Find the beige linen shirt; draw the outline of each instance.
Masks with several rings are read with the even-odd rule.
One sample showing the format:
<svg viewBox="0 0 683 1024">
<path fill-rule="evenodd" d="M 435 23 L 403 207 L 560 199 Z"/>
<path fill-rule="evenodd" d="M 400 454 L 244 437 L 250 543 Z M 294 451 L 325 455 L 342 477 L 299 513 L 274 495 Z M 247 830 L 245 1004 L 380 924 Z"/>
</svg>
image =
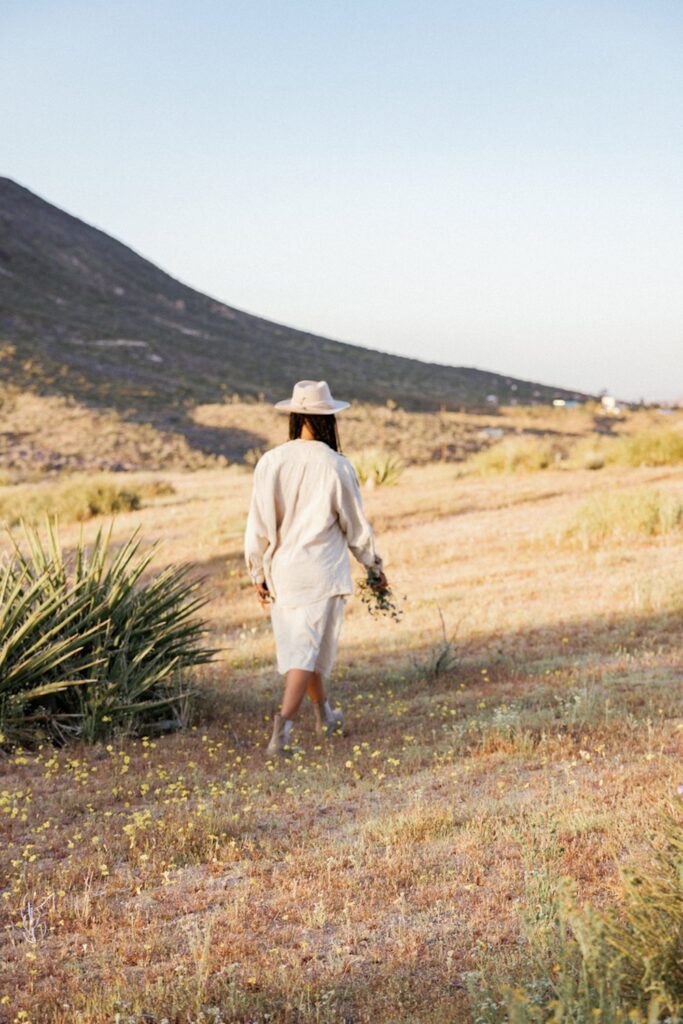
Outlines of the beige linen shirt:
<svg viewBox="0 0 683 1024">
<path fill-rule="evenodd" d="M 256 465 L 245 539 L 245 561 L 254 584 L 265 581 L 272 597 L 283 605 L 294 607 L 312 603 L 337 594 L 351 594 L 353 589 L 348 550 L 366 567 L 382 568 L 382 561 L 375 551 L 373 532 L 364 514 L 361 494 L 355 471 L 348 459 L 323 442 L 298 439 L 283 444 L 265 453 Z"/>
</svg>

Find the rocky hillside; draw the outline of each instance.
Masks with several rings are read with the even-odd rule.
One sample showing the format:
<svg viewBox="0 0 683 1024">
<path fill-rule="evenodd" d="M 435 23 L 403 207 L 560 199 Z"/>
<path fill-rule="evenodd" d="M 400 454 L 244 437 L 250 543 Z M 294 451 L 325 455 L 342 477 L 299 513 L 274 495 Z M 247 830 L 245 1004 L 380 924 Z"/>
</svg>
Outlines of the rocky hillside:
<svg viewBox="0 0 683 1024">
<path fill-rule="evenodd" d="M 118 241 L 61 210 L 9 179 L 0 178 L 0 355 L 3 380 L 38 395 L 57 396 L 101 409 L 112 410 L 129 421 L 143 422 L 182 433 L 192 447 L 209 452 L 216 439 L 190 413 L 197 405 L 262 395 L 269 401 L 289 392 L 292 382 L 303 377 L 328 378 L 337 392 L 353 394 L 360 402 L 383 403 L 390 399 L 407 410 L 478 408 L 490 393 L 504 401 L 514 396 L 521 401 L 571 393 L 470 368 L 447 367 L 390 355 L 318 337 L 239 311 L 185 286 Z"/>
</svg>

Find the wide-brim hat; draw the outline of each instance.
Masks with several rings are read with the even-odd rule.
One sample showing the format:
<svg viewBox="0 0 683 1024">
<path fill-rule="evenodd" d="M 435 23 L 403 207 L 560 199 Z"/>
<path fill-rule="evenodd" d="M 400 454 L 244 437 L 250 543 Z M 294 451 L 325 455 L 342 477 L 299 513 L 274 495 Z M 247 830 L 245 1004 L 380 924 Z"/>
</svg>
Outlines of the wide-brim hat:
<svg viewBox="0 0 683 1024">
<path fill-rule="evenodd" d="M 275 408 L 284 411 L 315 415 L 330 415 L 350 407 L 350 403 L 335 400 L 326 381 L 311 381 L 306 380 L 297 382 L 294 386 L 291 398 L 280 401 L 275 404 Z"/>
</svg>

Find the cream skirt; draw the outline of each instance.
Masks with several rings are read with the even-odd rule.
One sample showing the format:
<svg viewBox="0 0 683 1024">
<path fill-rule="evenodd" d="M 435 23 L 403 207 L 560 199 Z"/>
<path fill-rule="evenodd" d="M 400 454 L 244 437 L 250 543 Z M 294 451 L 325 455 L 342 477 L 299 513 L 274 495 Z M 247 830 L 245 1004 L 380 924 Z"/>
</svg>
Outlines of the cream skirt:
<svg viewBox="0 0 683 1024">
<path fill-rule="evenodd" d="M 314 603 L 298 607 L 281 606 L 276 599 L 271 606 L 271 618 L 275 639 L 278 671 L 283 674 L 294 668 L 329 675 L 334 664 L 346 598 L 344 595 L 335 595 Z"/>
</svg>

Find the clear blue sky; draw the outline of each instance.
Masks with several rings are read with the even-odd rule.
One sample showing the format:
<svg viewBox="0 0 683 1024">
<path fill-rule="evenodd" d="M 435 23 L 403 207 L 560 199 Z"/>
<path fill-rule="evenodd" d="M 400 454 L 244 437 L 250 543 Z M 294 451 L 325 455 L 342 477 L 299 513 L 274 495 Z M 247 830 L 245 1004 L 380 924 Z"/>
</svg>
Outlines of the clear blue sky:
<svg viewBox="0 0 683 1024">
<path fill-rule="evenodd" d="M 1 0 L 0 133 L 3 173 L 121 239 L 181 279 L 235 306 L 342 340 L 447 363 L 473 365 L 579 389 L 609 388 L 626 397 L 683 397 L 683 5 L 679 0 L 421 0 L 182 0 Z"/>
</svg>

